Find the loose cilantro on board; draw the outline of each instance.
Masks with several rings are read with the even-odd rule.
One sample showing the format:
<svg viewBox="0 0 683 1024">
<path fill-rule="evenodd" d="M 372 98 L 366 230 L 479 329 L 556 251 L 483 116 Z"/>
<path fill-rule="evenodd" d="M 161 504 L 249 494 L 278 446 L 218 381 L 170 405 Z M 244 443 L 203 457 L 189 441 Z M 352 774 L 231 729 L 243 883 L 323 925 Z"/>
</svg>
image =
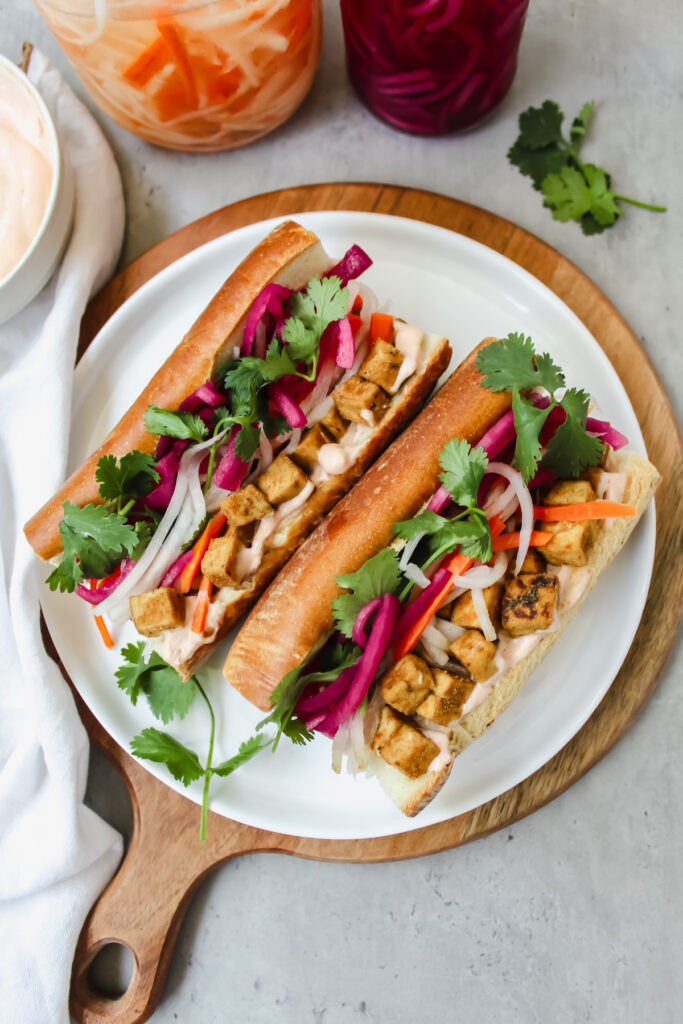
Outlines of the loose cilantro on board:
<svg viewBox="0 0 683 1024">
<path fill-rule="evenodd" d="M 544 206 L 551 210 L 554 219 L 564 222 L 571 220 L 580 223 L 584 234 L 590 235 L 598 233 L 613 225 L 622 212 L 618 204 L 622 202 L 656 212 L 665 212 L 667 208 L 643 203 L 617 193 L 611 189 L 611 177 L 605 170 L 591 163 L 583 163 L 579 157 L 579 147 L 584 140 L 594 111 L 594 102 L 585 103 L 572 123 L 568 140 L 562 134 L 563 114 L 555 101 L 547 100 L 539 108 L 530 107 L 519 116 L 519 135 L 508 152 L 508 158 L 523 174 L 532 177 L 534 188 L 544 193 Z"/>
<path fill-rule="evenodd" d="M 575 388 L 565 389 L 565 375 L 548 354 L 536 356 L 531 338 L 512 333 L 506 337 L 481 349 L 477 356 L 476 367 L 483 376 L 482 386 L 495 392 L 506 391 L 512 393 L 512 405 L 516 434 L 515 454 L 512 463 L 520 472 L 527 484 L 540 467 L 553 470 L 558 476 L 576 478 L 588 466 L 597 464 L 604 450 L 604 442 L 586 432 L 586 423 L 590 398 L 586 392 Z M 564 411 L 564 418 L 551 436 L 542 443 L 541 434 L 550 414 L 559 407 Z M 540 408 L 522 394 L 539 387 L 549 392 L 549 402 L 546 408 Z"/>
<path fill-rule="evenodd" d="M 128 695 L 133 705 L 144 695 L 154 716 L 166 724 L 176 717 L 181 719 L 185 717 L 197 693 L 201 695 L 207 706 L 210 718 L 210 730 L 206 765 L 202 764 L 197 753 L 167 733 L 153 727 L 146 728 L 131 740 L 131 751 L 137 757 L 165 765 L 173 777 L 185 786 L 204 777 L 203 797 L 201 806 L 200 841 L 205 840 L 210 780 L 215 775 L 225 777 L 271 743 L 270 739 L 258 736 L 251 737 L 240 745 L 237 754 L 217 765 L 212 764 L 215 734 L 215 714 L 206 692 L 196 675 L 185 682 L 177 671 L 155 652 L 145 659 L 145 643 L 128 644 L 121 652 L 124 662 L 115 673 L 119 687 Z"/>
</svg>

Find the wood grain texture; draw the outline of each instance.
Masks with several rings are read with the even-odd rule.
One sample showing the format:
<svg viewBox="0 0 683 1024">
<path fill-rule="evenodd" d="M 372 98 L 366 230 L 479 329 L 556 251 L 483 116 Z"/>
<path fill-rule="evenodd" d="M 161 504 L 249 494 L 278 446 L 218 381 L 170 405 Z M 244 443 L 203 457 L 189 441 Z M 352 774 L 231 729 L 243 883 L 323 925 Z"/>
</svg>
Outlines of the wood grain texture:
<svg viewBox="0 0 683 1024">
<path fill-rule="evenodd" d="M 601 345 L 621 377 L 640 422 L 650 457 L 665 478 L 657 496 L 657 540 L 653 580 L 640 627 L 620 672 L 601 704 L 573 740 L 533 776 L 489 803 L 449 821 L 400 835 L 360 841 L 324 841 L 291 837 L 253 829 L 211 813 L 206 844 L 197 843 L 200 808 L 155 779 L 110 738 L 77 697 L 88 732 L 121 771 L 135 807 L 133 839 L 118 874 L 92 910 L 78 942 L 72 978 L 72 1014 L 85 1024 L 110 1021 L 131 1024 L 146 1020 L 159 1002 L 175 939 L 185 911 L 198 884 L 216 865 L 248 851 L 268 851 L 324 860 L 370 862 L 408 858 L 440 851 L 478 838 L 514 822 L 558 796 L 591 768 L 629 729 L 651 695 L 674 638 L 683 596 L 683 548 L 680 516 L 674 514 L 683 502 L 683 445 L 668 398 L 636 336 L 600 289 L 563 255 L 514 224 L 476 207 L 431 192 L 370 183 L 332 183 L 288 189 L 247 199 L 206 216 L 159 243 L 123 271 L 91 302 L 82 324 L 80 351 L 84 351 L 97 331 L 120 304 L 160 270 L 189 251 L 229 231 L 263 219 L 304 211 L 337 209 L 372 211 L 406 217 L 448 228 L 491 247 L 521 265 L 549 287 L 577 314 Z M 129 990 L 119 999 L 104 999 L 89 986 L 87 970 L 97 952 L 112 940 L 129 946 L 136 963 Z M 164 858 L 159 858 L 159 836 L 164 835 Z"/>
</svg>

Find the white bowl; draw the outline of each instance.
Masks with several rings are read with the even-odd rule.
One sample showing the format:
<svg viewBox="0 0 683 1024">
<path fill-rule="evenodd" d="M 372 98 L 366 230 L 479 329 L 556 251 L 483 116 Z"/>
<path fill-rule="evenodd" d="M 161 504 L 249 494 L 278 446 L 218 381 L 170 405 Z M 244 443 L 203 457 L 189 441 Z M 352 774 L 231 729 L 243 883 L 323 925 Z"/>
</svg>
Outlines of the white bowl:
<svg viewBox="0 0 683 1024">
<path fill-rule="evenodd" d="M 71 229 L 74 207 L 74 176 L 67 152 L 61 144 L 56 128 L 46 105 L 39 93 L 23 71 L 4 56 L 0 55 L 0 72 L 7 72 L 16 77 L 18 86 L 29 93 L 32 101 L 37 107 L 49 140 L 52 158 L 53 177 L 48 200 L 39 226 L 27 250 L 7 275 L 0 280 L 0 323 L 4 322 L 25 307 L 45 285 L 58 265 Z"/>
</svg>

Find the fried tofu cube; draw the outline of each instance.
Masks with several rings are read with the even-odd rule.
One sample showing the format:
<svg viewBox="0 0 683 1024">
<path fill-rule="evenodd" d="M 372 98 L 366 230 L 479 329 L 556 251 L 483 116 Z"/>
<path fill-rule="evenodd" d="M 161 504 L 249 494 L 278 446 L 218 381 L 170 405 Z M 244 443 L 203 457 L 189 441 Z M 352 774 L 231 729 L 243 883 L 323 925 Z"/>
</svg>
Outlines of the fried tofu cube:
<svg viewBox="0 0 683 1024">
<path fill-rule="evenodd" d="M 431 763 L 439 753 L 439 748 L 435 742 L 422 734 L 418 729 L 407 723 L 402 723 L 389 739 L 380 746 L 379 750 L 380 756 L 388 763 L 396 768 L 409 778 L 417 778 L 427 771 Z"/>
<path fill-rule="evenodd" d="M 553 534 L 553 538 L 544 547 L 545 556 L 550 563 L 560 565 L 564 564 L 577 567 L 584 566 L 588 563 L 588 555 L 595 536 L 595 524 L 590 521 L 581 521 L 576 523 L 564 522 L 546 522 L 542 524 L 544 530 Z"/>
<path fill-rule="evenodd" d="M 396 382 L 404 357 L 400 350 L 385 340 L 379 339 L 372 344 L 369 352 L 358 371 L 360 377 L 377 385 L 390 395 Z"/>
<path fill-rule="evenodd" d="M 453 602 L 450 621 L 466 629 L 477 629 L 481 627 L 470 592 L 468 591 Z M 492 623 L 496 624 L 498 620 L 500 604 L 502 598 L 503 588 L 502 582 L 497 582 L 483 589 L 484 600 Z"/>
<path fill-rule="evenodd" d="M 556 505 L 585 503 L 595 500 L 596 495 L 589 480 L 578 479 L 559 481 L 552 486 L 545 496 L 544 505 Z"/>
<path fill-rule="evenodd" d="M 450 645 L 450 650 L 469 672 L 477 682 L 484 682 L 495 674 L 494 658 L 496 651 L 495 644 L 487 640 L 479 630 L 473 629 L 466 631 Z"/>
<path fill-rule="evenodd" d="M 373 750 L 379 751 L 383 745 L 389 742 L 403 724 L 403 719 L 401 719 L 391 707 L 385 705 L 380 713 L 377 727 L 370 745 Z"/>
<path fill-rule="evenodd" d="M 401 658 L 383 677 L 380 684 L 381 694 L 386 703 L 403 714 L 410 714 L 422 703 L 432 689 L 433 681 L 432 673 L 428 665 L 420 658 L 412 654 L 408 654 Z"/>
<path fill-rule="evenodd" d="M 520 573 L 528 573 L 536 574 L 545 572 L 546 564 L 544 559 L 537 549 L 530 547 L 523 561 L 520 569 Z"/>
<path fill-rule="evenodd" d="M 312 473 L 318 462 L 318 454 L 321 447 L 325 444 L 330 443 L 330 437 L 319 423 L 306 431 L 300 443 L 291 456 L 292 460 L 303 470 L 308 474 Z"/>
<path fill-rule="evenodd" d="M 557 576 L 546 574 L 522 574 L 507 581 L 501 608 L 501 620 L 503 628 L 513 637 L 521 636 L 541 630 L 548 629 L 553 623 L 555 607 L 559 592 L 559 581 Z"/>
<path fill-rule="evenodd" d="M 254 534 L 255 524 L 273 512 L 272 507 L 263 494 L 255 485 L 250 484 L 223 499 L 220 504 L 220 509 L 226 516 L 229 530 L 235 530 L 242 542 L 249 542 Z"/>
<path fill-rule="evenodd" d="M 597 495 L 598 490 L 604 471 L 601 466 L 591 466 L 584 471 L 583 476 L 590 484 Z"/>
<path fill-rule="evenodd" d="M 333 441 L 337 442 L 343 437 L 348 428 L 348 422 L 343 419 L 336 406 L 333 403 L 325 416 L 320 420 L 320 424 L 323 428 L 330 436 Z"/>
<path fill-rule="evenodd" d="M 185 619 L 185 597 L 172 587 L 162 587 L 151 591 L 129 597 L 129 605 L 134 623 L 139 633 L 144 636 L 153 637 L 157 636 L 163 632 L 184 625 Z"/>
<path fill-rule="evenodd" d="M 441 670 L 433 670 L 434 682 L 433 691 L 416 710 L 418 714 L 438 724 L 445 725 L 460 717 L 462 708 L 474 688 L 475 683 L 463 677 Z"/>
<path fill-rule="evenodd" d="M 354 375 L 336 389 L 333 393 L 333 400 L 338 411 L 343 418 L 353 422 L 363 423 L 372 426 L 376 425 L 382 418 L 391 400 L 378 385 Z"/>
<path fill-rule="evenodd" d="M 243 547 L 236 530 L 231 530 L 226 534 L 212 539 L 202 559 L 201 566 L 202 573 L 218 587 L 238 586 L 241 580 L 238 564 L 239 554 Z"/>
<path fill-rule="evenodd" d="M 266 471 L 258 478 L 258 485 L 272 505 L 277 506 L 297 496 L 309 481 L 305 472 L 286 455 L 280 454 L 273 461 Z"/>
</svg>

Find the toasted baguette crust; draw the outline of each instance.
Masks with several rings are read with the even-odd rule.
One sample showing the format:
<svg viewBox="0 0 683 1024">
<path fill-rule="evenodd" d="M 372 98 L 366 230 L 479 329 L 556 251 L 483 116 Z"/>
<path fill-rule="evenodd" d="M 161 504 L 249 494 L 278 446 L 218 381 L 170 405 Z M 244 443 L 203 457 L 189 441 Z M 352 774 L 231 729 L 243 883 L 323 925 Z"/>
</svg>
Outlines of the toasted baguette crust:
<svg viewBox="0 0 683 1024">
<path fill-rule="evenodd" d="M 417 413 L 427 399 L 432 389 L 450 361 L 451 351 L 448 341 L 443 337 L 429 336 L 431 350 L 420 372 L 407 380 L 400 392 L 393 398 L 386 413 L 364 447 L 355 463 L 346 471 L 318 485 L 313 493 L 289 525 L 284 543 L 265 552 L 261 565 L 252 578 L 250 586 L 239 591 L 238 595 L 226 608 L 215 635 L 185 660 L 178 662 L 170 656 L 167 650 L 161 649 L 162 656 L 169 660 L 184 678 L 188 679 L 239 619 L 252 605 L 313 529 L 374 461 L 390 442 Z"/>
<path fill-rule="evenodd" d="M 95 477 L 96 462 L 107 453 L 119 457 L 135 449 L 145 452 L 154 452 L 158 438 L 146 432 L 142 415 L 150 403 L 175 410 L 187 396 L 213 376 L 217 367 L 241 342 L 246 316 L 255 297 L 264 286 L 273 280 L 295 287 L 303 286 L 314 274 L 327 270 L 331 263 L 315 234 L 292 221 L 286 221 L 277 227 L 251 251 L 226 281 L 172 353 L 122 418 L 92 455 L 74 472 L 60 489 L 25 525 L 24 532 L 35 552 L 43 559 L 52 558 L 62 550 L 59 525 L 63 516 L 63 502 L 67 500 L 78 505 L 102 502 Z"/>
<path fill-rule="evenodd" d="M 271 692 L 289 670 L 301 662 L 332 624 L 331 603 L 339 593 L 335 575 L 356 571 L 366 560 L 389 543 L 394 522 L 413 516 L 433 493 L 439 470 L 438 453 L 451 437 L 463 437 L 474 443 L 511 405 L 509 393 L 494 393 L 481 387 L 481 376 L 474 367 L 478 349 L 497 339 L 489 338 L 482 342 L 455 371 L 426 408 L 300 548 L 251 613 L 230 650 L 223 671 L 232 686 L 260 708 L 268 709 Z"/>
<path fill-rule="evenodd" d="M 575 615 L 605 569 L 623 547 L 649 503 L 660 481 L 659 473 L 647 460 L 633 453 L 617 453 L 613 456 L 616 470 L 629 474 L 623 501 L 635 505 L 638 511 L 636 518 L 623 518 L 615 520 L 609 529 L 603 529 L 591 548 L 588 566 L 590 577 L 587 587 L 577 602 L 559 615 L 560 627 L 557 632 L 544 637 L 536 648 L 522 661 L 505 672 L 486 700 L 457 724 L 450 742 L 450 748 L 454 759 L 474 740 L 480 737 L 517 696 L 526 681 L 558 639 L 565 628 Z M 414 817 L 437 795 L 452 767 L 452 761 L 439 775 L 429 772 L 414 780 L 408 779 L 392 766 L 386 765 L 376 773 L 383 788 L 404 814 Z"/>
</svg>

